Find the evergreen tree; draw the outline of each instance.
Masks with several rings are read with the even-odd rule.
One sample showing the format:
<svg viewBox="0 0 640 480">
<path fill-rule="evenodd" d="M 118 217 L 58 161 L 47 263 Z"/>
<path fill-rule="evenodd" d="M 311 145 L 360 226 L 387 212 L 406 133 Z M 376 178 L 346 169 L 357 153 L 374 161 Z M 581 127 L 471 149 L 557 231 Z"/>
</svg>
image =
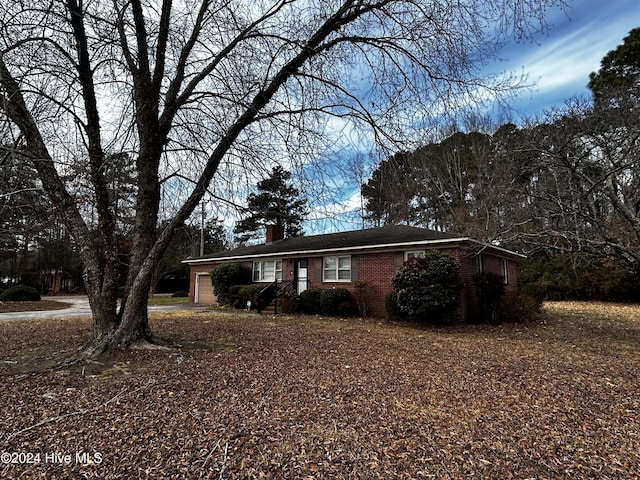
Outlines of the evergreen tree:
<svg viewBox="0 0 640 480">
<path fill-rule="evenodd" d="M 608 52 L 601 62 L 601 67 L 599 71 L 590 73 L 590 81 L 588 85 L 593 94 L 595 105 L 598 109 L 613 108 L 625 110 L 634 110 L 640 100 L 640 28 L 635 28 L 630 31 L 628 36 L 623 39 L 623 43 L 613 50 Z"/>
<path fill-rule="evenodd" d="M 293 237 L 302 235 L 302 221 L 307 212 L 305 199 L 301 198 L 299 190 L 290 184 L 291 174 L 280 166 L 275 166 L 269 177 L 257 183 L 257 193 L 251 193 L 248 197 L 246 212 L 248 216 L 238 222 L 234 230 L 237 241 L 242 242 L 258 238 L 262 235 L 262 229 L 267 225 L 277 225 L 284 228 L 285 237 Z"/>
</svg>

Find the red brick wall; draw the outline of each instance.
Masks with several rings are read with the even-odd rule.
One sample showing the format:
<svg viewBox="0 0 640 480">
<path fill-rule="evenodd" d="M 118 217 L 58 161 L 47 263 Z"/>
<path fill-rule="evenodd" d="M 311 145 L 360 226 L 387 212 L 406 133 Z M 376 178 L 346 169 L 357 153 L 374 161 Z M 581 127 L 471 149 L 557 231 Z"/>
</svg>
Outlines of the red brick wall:
<svg viewBox="0 0 640 480">
<path fill-rule="evenodd" d="M 389 252 L 387 253 L 358 255 L 358 281 L 366 283 L 366 287 L 362 289 L 362 299 L 360 299 L 366 307 L 367 315 L 377 317 L 386 317 L 384 301 L 385 296 L 393 290 L 391 280 L 400 268 L 404 260 L 402 252 Z"/>
<path fill-rule="evenodd" d="M 197 273 L 208 273 L 224 262 L 218 263 L 192 264 L 190 266 L 189 297 L 189 301 L 193 303 L 195 299 L 195 284 L 196 286 L 195 278 Z M 229 262 L 232 263 L 238 263 L 242 265 L 250 271 L 252 270 L 252 262 Z M 283 269 L 284 271 L 284 264 Z"/>
<path fill-rule="evenodd" d="M 364 296 L 363 300 L 369 316 L 378 317 L 386 317 L 384 297 L 393 290 L 391 280 L 401 267 L 404 260 L 404 252 L 384 252 L 352 255 L 352 282 L 323 282 L 323 257 L 308 257 L 308 288 L 345 288 L 351 292 L 354 298 L 359 294 Z M 464 249 L 446 249 L 445 252 L 453 256 L 460 265 L 459 278 L 460 290 L 458 296 L 458 318 L 463 321 L 470 320 L 477 305 L 474 281 L 474 252 Z M 484 271 L 503 275 L 503 258 L 483 253 Z M 209 272 L 218 265 L 208 264 L 191 265 L 191 276 L 189 296 L 191 302 L 194 298 L 195 278 L 196 272 Z M 516 263 L 512 260 L 507 260 L 508 268 L 508 289 L 515 289 L 517 284 L 517 276 Z M 293 259 L 283 259 L 283 281 L 293 280 L 295 272 L 295 264 Z M 252 269 L 252 262 L 244 262 L 247 268 Z M 356 287 L 362 283 L 367 284 L 361 289 Z"/>
<path fill-rule="evenodd" d="M 470 321 L 476 313 L 478 302 L 476 295 L 476 290 L 474 276 L 479 272 L 475 272 L 474 257 L 476 253 L 468 249 L 465 253 L 461 253 L 463 257 L 458 260 L 461 265 L 461 273 L 460 275 L 462 288 L 461 288 L 464 299 L 460 300 L 464 310 L 460 318 Z M 483 252 L 482 258 L 483 273 L 489 273 L 503 276 L 504 272 L 504 261 L 506 261 L 508 282 L 505 286 L 507 290 L 515 290 L 517 287 L 517 265 L 515 261 Z"/>
<path fill-rule="evenodd" d="M 354 298 L 361 294 L 369 316 L 380 317 L 386 316 L 384 305 L 384 296 L 392 290 L 391 279 L 395 274 L 402 264 L 402 253 L 386 253 L 351 255 L 352 269 L 352 282 L 341 281 L 323 282 L 323 257 L 309 258 L 309 288 L 329 289 L 334 288 L 344 288 L 350 291 Z"/>
<path fill-rule="evenodd" d="M 378 317 L 386 317 L 384 301 L 385 296 L 393 290 L 391 280 L 404 264 L 404 251 L 398 252 L 375 253 L 356 255 L 352 255 L 352 282 L 322 282 L 322 258 L 309 258 L 309 288 L 347 288 L 355 298 L 359 293 L 365 297 L 363 300 L 369 316 Z M 467 295 L 473 294 L 473 261 L 458 250 L 446 250 L 464 266 L 461 270 L 461 290 L 458 298 L 460 307 L 458 314 L 461 320 L 465 319 L 470 307 Z M 360 291 L 356 285 L 363 282 L 367 285 Z"/>
<path fill-rule="evenodd" d="M 489 273 L 504 276 L 504 263 L 506 260 L 507 268 L 507 279 L 506 290 L 515 290 L 517 286 L 517 266 L 515 261 L 487 254 L 483 254 L 484 273 Z"/>
<path fill-rule="evenodd" d="M 195 278 L 197 273 L 210 272 L 214 267 L 210 264 L 190 264 L 189 296 L 189 300 L 192 304 L 195 299 L 195 289 L 196 285 Z"/>
<path fill-rule="evenodd" d="M 457 315 L 458 320 L 463 321 L 467 321 L 473 310 L 475 305 L 475 288 L 473 280 L 474 272 L 474 265 L 473 256 L 465 249 L 456 249 L 454 250 L 447 250 L 446 253 L 451 254 L 460 265 L 459 272 L 458 310 Z"/>
</svg>

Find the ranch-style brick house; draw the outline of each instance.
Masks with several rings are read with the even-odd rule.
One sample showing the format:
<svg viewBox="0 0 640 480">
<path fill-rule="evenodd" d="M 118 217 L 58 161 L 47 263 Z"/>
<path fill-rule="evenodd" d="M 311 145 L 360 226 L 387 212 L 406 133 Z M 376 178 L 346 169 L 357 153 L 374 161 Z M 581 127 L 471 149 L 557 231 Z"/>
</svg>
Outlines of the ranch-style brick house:
<svg viewBox="0 0 640 480">
<path fill-rule="evenodd" d="M 182 261 L 190 266 L 190 301 L 197 304 L 215 304 L 216 300 L 213 291 L 209 273 L 216 267 L 225 263 L 235 263 L 242 264 L 251 271 L 253 283 L 268 285 L 276 280 L 281 284 L 289 284 L 299 293 L 309 288 L 330 289 L 340 287 L 347 288 L 353 295 L 366 290 L 366 307 L 368 315 L 381 318 L 386 315 L 384 303 L 385 295 L 393 290 L 391 280 L 408 258 L 422 254 L 425 250 L 438 249 L 452 255 L 460 265 L 459 276 L 460 291 L 458 316 L 461 321 L 469 320 L 477 302 L 473 277 L 478 274 L 489 273 L 501 275 L 508 290 L 515 288 L 517 281 L 516 259 L 525 257 L 515 252 L 474 240 L 469 237 L 403 225 L 381 227 L 336 233 L 305 236 L 284 239 L 282 229 L 277 226 L 267 226 L 266 243 L 248 246 L 204 257 L 187 259 Z"/>
</svg>

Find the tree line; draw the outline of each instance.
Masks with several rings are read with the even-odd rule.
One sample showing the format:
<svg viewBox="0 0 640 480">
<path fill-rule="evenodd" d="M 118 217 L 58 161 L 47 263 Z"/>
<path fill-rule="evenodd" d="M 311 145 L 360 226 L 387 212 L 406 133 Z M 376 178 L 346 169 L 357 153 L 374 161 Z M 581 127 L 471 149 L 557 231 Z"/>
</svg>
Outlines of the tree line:
<svg viewBox="0 0 640 480">
<path fill-rule="evenodd" d="M 361 189 L 365 202 L 367 219 L 375 225 L 404 223 L 459 233 L 487 242 L 525 253 L 535 259 L 568 261 L 575 269 L 587 265 L 616 266 L 640 276 L 640 29 L 633 29 L 619 47 L 603 58 L 600 70 L 590 76 L 591 99 L 573 99 L 547 113 L 545 120 L 522 125 L 504 124 L 491 134 L 476 132 L 455 132 L 440 142 L 434 142 L 412 151 L 400 152 L 382 161 Z"/>
</svg>

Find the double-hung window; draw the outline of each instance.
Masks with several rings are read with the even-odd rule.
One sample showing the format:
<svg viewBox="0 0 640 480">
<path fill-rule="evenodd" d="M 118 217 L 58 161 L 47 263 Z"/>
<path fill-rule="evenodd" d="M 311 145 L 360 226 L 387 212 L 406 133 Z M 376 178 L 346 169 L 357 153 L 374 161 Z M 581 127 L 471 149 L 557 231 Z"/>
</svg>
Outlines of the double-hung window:
<svg viewBox="0 0 640 480">
<path fill-rule="evenodd" d="M 323 277 L 324 281 L 351 281 L 351 256 L 328 256 L 324 258 Z"/>
<path fill-rule="evenodd" d="M 406 251 L 404 260 L 406 261 L 410 259 L 410 258 L 419 257 L 424 257 L 425 255 L 425 251 L 423 250 L 419 250 L 421 251 Z"/>
<path fill-rule="evenodd" d="M 253 282 L 272 282 L 276 280 L 281 281 L 282 279 L 282 260 L 272 260 L 268 261 L 253 261 Z"/>
</svg>

